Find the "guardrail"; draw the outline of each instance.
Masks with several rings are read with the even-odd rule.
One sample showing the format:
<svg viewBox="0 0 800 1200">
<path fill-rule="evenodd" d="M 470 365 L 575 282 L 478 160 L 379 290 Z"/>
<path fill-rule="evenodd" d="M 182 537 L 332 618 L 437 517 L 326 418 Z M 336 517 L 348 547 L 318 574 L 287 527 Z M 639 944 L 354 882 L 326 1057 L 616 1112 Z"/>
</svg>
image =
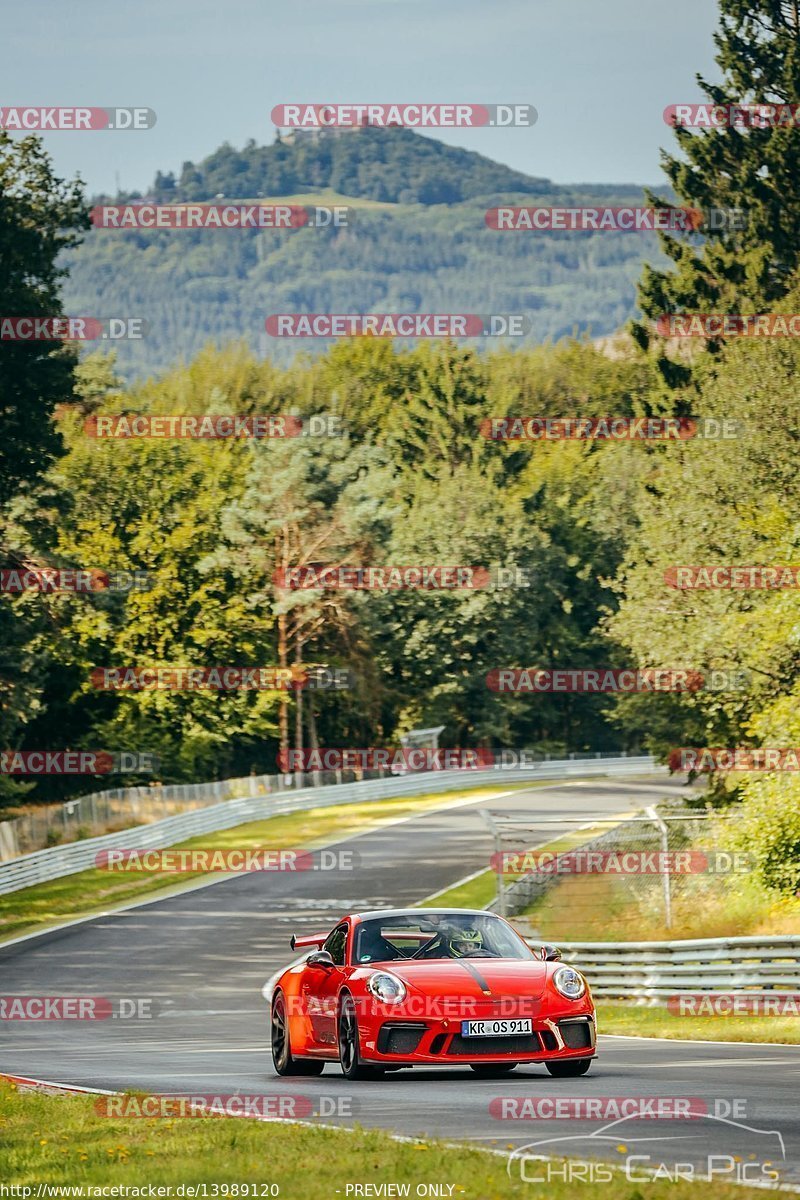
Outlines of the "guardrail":
<svg viewBox="0 0 800 1200">
<path fill-rule="evenodd" d="M 229 800 L 263 796 L 310 787 L 345 784 L 392 777 L 388 769 L 368 770 L 342 768 L 291 774 L 262 774 L 190 784 L 154 784 L 112 788 L 85 794 L 56 805 L 38 805 L 15 817 L 0 820 L 0 863 L 39 850 L 158 821 L 191 809 L 207 807 Z M 620 758 L 619 752 L 570 753 L 569 761 Z M 546 769 L 551 760 L 547 754 L 541 760 L 532 755 L 525 765 L 541 763 Z M 494 769 L 504 769 L 513 765 L 500 761 Z"/>
<path fill-rule="evenodd" d="M 594 995 L 601 998 L 634 1000 L 651 1005 L 664 1004 L 668 996 L 689 992 L 751 995 L 755 992 L 800 993 L 800 935 L 753 936 L 657 942 L 616 943 L 570 942 L 558 943 L 565 961 L 575 965 L 585 974 Z"/>
<path fill-rule="evenodd" d="M 467 770 L 418 773 L 389 778 L 305 788 L 255 797 L 244 797 L 186 812 L 127 830 L 40 850 L 0 863 L 0 895 L 92 868 L 100 850 L 123 847 L 127 849 L 158 849 L 167 847 L 196 836 L 287 813 L 352 802 L 363 802 L 465 788 L 572 777 L 633 774 L 658 770 L 653 756 L 574 759 L 533 763 L 511 769 Z"/>
</svg>

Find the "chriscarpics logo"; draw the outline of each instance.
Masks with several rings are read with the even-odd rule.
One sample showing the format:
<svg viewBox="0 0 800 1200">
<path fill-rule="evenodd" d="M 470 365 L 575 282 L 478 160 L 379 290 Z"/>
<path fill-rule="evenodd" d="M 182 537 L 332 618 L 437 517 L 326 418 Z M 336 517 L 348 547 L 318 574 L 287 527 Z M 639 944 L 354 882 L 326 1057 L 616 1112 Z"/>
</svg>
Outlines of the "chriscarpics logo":
<svg viewBox="0 0 800 1200">
<path fill-rule="evenodd" d="M 606 1183 L 621 1175 L 629 1184 L 648 1184 L 653 1182 L 714 1181 L 774 1188 L 780 1181 L 786 1166 L 785 1142 L 780 1131 L 758 1127 L 744 1118 L 743 1099 L 694 1105 L 685 1111 L 658 1114 L 638 1113 L 610 1121 L 590 1133 L 545 1136 L 515 1149 L 508 1159 L 508 1174 L 533 1184 Z"/>
</svg>

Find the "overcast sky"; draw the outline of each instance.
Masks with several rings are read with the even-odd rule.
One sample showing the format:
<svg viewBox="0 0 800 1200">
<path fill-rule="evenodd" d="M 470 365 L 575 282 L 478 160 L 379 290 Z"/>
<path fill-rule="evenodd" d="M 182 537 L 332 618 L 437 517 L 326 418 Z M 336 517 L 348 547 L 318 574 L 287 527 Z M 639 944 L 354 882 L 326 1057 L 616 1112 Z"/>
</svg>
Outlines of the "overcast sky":
<svg viewBox="0 0 800 1200">
<path fill-rule="evenodd" d="M 715 0 L 605 0 L 379 0 L 164 0 L 139 0 L 133 5 L 102 0 L 35 0 L 4 8 L 0 49 L 1 105 L 144 105 L 158 112 L 157 126 L 145 132 L 48 133 L 45 142 L 61 175 L 80 174 L 92 192 L 145 189 L 158 169 L 178 171 L 185 159 L 200 159 L 226 140 L 239 147 L 250 137 L 269 143 L 274 135 L 269 112 L 278 103 L 338 101 L 530 103 L 540 115 L 533 129 L 438 130 L 433 136 L 473 149 L 523 171 L 562 182 L 659 182 L 659 148 L 673 142 L 661 115 L 668 103 L 702 100 L 694 73 L 717 78 L 711 36 L 718 20 Z"/>
</svg>

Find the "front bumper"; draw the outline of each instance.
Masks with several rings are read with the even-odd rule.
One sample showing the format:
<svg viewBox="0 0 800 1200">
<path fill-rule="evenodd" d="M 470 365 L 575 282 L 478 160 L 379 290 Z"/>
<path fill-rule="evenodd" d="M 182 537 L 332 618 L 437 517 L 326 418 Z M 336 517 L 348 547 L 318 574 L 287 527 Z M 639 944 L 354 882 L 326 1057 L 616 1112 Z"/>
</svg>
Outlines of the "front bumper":
<svg viewBox="0 0 800 1200">
<path fill-rule="evenodd" d="M 388 1017 L 379 1024 L 375 1038 L 362 1037 L 361 1052 L 362 1061 L 374 1064 L 455 1065 L 461 1063 L 539 1062 L 591 1057 L 595 1056 L 596 1030 L 592 1011 L 575 1014 L 532 1018 L 532 1034 L 489 1038 L 462 1037 L 460 1020 L 440 1020 Z"/>
</svg>

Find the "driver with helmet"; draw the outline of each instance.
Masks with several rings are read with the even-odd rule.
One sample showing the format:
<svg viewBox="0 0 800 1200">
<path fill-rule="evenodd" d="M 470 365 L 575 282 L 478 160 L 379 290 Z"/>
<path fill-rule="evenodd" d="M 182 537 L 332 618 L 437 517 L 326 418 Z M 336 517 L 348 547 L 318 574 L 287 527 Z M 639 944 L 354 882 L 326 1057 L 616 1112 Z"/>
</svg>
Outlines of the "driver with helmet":
<svg viewBox="0 0 800 1200">
<path fill-rule="evenodd" d="M 438 932 L 429 944 L 417 957 L 422 958 L 439 958 L 448 957 L 456 959 L 481 955 L 484 951 L 483 935 L 479 930 L 473 927 L 461 928 L 453 926 L 449 926 Z"/>
</svg>

